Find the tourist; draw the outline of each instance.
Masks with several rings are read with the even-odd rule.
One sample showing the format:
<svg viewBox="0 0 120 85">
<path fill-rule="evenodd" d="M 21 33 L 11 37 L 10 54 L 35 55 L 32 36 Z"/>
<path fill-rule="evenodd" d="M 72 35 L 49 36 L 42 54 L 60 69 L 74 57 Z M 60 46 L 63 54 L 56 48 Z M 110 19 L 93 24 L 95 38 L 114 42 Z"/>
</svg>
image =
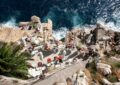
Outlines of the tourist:
<svg viewBox="0 0 120 85">
<path fill-rule="evenodd" d="M 72 79 L 68 77 L 66 80 L 67 84 L 68 85 L 73 85 L 72 80 Z"/>
<path fill-rule="evenodd" d="M 40 43 L 39 38 L 38 40 L 37 36 L 32 36 L 31 41 L 32 44 L 39 45 Z"/>
<path fill-rule="evenodd" d="M 39 77 L 39 79 L 43 80 L 45 77 L 45 70 L 47 69 L 46 66 L 43 65 L 42 62 L 38 62 L 38 69 L 41 73 Z"/>
<path fill-rule="evenodd" d="M 67 51 L 66 53 L 66 49 L 64 49 L 62 54 L 63 58 L 63 60 L 66 60 L 67 56 L 66 58 Z"/>
<path fill-rule="evenodd" d="M 89 45 L 91 44 L 91 39 L 93 35 L 94 34 L 89 34 L 88 38 L 86 40 L 86 44 Z"/>
<path fill-rule="evenodd" d="M 53 85 L 57 85 L 57 82 L 54 82 Z"/>
<path fill-rule="evenodd" d="M 39 54 L 36 54 L 41 58 L 39 59 L 43 61 L 44 56 L 42 52 L 41 51 L 37 53 Z"/>
<path fill-rule="evenodd" d="M 63 59 L 62 61 L 63 57 L 64 56 L 60 55 L 58 57 L 59 63 L 63 63 Z"/>
<path fill-rule="evenodd" d="M 38 67 L 42 67 L 42 62 L 38 62 Z"/>
<path fill-rule="evenodd" d="M 73 64 L 78 63 L 79 62 L 78 58 L 74 58 L 73 60 Z"/>
<path fill-rule="evenodd" d="M 55 66 L 56 65 L 58 64 L 58 58 L 56 57 L 55 56 L 53 61 Z"/>
<path fill-rule="evenodd" d="M 44 49 L 47 51 L 51 49 L 50 48 L 47 43 L 44 45 Z"/>
<path fill-rule="evenodd" d="M 34 50 L 34 47 L 31 53 L 32 57 L 33 56 L 39 52 L 38 50 Z"/>
<path fill-rule="evenodd" d="M 40 75 L 39 78 L 40 80 L 44 80 L 45 78 L 45 74 L 44 73 Z"/>
<path fill-rule="evenodd" d="M 88 52 L 89 50 L 88 54 L 89 53 L 88 55 L 92 57 L 93 57 L 94 50 L 92 48 L 88 47 Z"/>
<path fill-rule="evenodd" d="M 50 67 L 52 63 L 50 62 L 52 62 L 51 58 L 48 58 L 47 61 L 47 66 Z"/>
<path fill-rule="evenodd" d="M 24 46 L 27 46 L 27 44 L 26 40 L 28 36 L 24 36 L 23 38 L 22 36 L 22 41 Z"/>
<path fill-rule="evenodd" d="M 53 48 L 53 52 L 54 54 L 57 53 L 57 47 L 54 46 Z"/>
</svg>

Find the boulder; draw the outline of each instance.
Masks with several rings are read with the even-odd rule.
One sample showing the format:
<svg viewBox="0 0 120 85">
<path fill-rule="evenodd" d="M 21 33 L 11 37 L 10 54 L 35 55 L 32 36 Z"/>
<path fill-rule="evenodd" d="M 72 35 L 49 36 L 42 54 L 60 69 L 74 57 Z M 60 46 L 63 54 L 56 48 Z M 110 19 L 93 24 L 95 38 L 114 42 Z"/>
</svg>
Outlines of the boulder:
<svg viewBox="0 0 120 85">
<path fill-rule="evenodd" d="M 112 85 L 112 83 L 106 79 L 104 77 L 103 80 L 104 85 Z"/>
<path fill-rule="evenodd" d="M 34 15 L 34 16 L 31 17 L 31 21 L 34 23 L 40 23 L 40 18 L 39 17 Z"/>
<path fill-rule="evenodd" d="M 42 74 L 42 70 L 37 70 L 34 68 L 29 68 L 28 71 L 28 75 L 29 73 L 30 77 L 34 77 L 34 78 Z"/>
<path fill-rule="evenodd" d="M 97 70 L 103 71 L 101 72 L 105 75 L 107 75 L 112 73 L 111 68 L 111 66 L 107 64 L 101 63 L 97 63 L 97 67 L 96 65 Z"/>
<path fill-rule="evenodd" d="M 26 26 L 30 24 L 30 22 L 21 22 L 20 21 L 19 26 Z"/>
<path fill-rule="evenodd" d="M 76 85 L 76 84 L 81 85 L 89 85 L 88 82 L 87 76 L 86 76 L 84 72 L 80 70 L 81 71 L 79 71 L 75 74 L 73 76 L 73 80 L 75 84 Z"/>
</svg>

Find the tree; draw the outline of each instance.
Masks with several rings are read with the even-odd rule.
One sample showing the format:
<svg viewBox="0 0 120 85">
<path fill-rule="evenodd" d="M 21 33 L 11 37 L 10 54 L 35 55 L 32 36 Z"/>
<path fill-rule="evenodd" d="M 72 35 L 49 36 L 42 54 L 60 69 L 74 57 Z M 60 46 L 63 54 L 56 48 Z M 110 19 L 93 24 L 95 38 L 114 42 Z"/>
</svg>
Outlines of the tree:
<svg viewBox="0 0 120 85">
<path fill-rule="evenodd" d="M 26 60 L 29 59 L 29 55 L 27 53 L 23 53 L 19 52 L 21 51 L 21 46 L 11 45 L 13 44 L 7 44 L 5 43 L 1 45 L 0 48 L 0 75 L 3 75 L 7 76 L 20 78 L 25 79 L 27 78 L 28 71 L 27 70 L 27 65 Z"/>
</svg>

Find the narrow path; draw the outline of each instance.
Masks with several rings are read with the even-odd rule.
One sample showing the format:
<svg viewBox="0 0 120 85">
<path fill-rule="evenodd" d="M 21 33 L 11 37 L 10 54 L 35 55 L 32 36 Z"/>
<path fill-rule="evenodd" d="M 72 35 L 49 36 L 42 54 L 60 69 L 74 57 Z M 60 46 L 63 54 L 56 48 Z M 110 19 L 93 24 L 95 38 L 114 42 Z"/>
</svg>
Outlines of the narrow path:
<svg viewBox="0 0 120 85">
<path fill-rule="evenodd" d="M 87 61 L 82 61 L 82 59 L 80 59 L 78 63 L 75 64 L 65 68 L 66 69 L 63 69 L 55 73 L 49 77 L 44 80 L 41 81 L 39 80 L 31 84 L 32 85 L 53 85 L 54 82 L 65 82 L 65 81 L 67 77 L 71 77 L 76 71 L 80 69 L 83 70 L 85 67 Z"/>
</svg>

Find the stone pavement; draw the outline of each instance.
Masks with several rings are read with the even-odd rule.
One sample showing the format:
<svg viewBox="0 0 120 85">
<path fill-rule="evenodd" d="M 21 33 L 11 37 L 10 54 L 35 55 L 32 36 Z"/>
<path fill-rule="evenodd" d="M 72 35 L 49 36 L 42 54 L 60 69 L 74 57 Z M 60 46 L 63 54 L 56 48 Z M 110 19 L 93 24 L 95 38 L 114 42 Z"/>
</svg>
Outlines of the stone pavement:
<svg viewBox="0 0 120 85">
<path fill-rule="evenodd" d="M 55 73 L 49 77 L 44 80 L 39 80 L 31 84 L 32 85 L 53 85 L 54 82 L 65 82 L 65 81 L 67 77 L 71 77 L 74 73 L 80 69 L 83 70 L 85 67 L 87 61 L 82 61 L 82 59 L 80 59 L 78 63 L 75 64 L 65 68 L 66 69 L 63 69 Z"/>
</svg>

